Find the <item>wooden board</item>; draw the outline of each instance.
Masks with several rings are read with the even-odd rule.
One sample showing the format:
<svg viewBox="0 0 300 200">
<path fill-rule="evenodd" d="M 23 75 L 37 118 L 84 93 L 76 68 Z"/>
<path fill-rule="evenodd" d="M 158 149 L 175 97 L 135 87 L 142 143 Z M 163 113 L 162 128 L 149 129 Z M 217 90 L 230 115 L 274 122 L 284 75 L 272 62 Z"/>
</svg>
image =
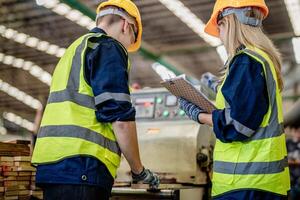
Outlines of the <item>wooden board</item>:
<svg viewBox="0 0 300 200">
<path fill-rule="evenodd" d="M 14 162 L 13 161 L 11 162 L 4 161 L 0 161 L 0 165 L 3 166 L 14 166 Z"/>
<path fill-rule="evenodd" d="M 8 176 L 17 176 L 18 174 L 18 172 L 14 171 L 4 171 L 3 174 L 3 176 L 7 177 Z"/>
<path fill-rule="evenodd" d="M 29 156 L 15 156 L 14 158 L 14 162 L 15 161 L 23 162 L 26 161 L 30 162 L 31 161 L 31 157 Z"/>
<path fill-rule="evenodd" d="M 7 200 L 18 200 L 18 196 L 4 196 L 4 199 Z"/>
<path fill-rule="evenodd" d="M 31 176 L 32 172 L 28 171 L 20 171 L 19 173 L 18 171 L 18 176 Z"/>
<path fill-rule="evenodd" d="M 31 166 L 24 166 L 20 167 L 17 167 L 17 171 L 28 171 L 33 172 L 31 171 L 36 171 L 36 168 L 35 168 Z"/>
<path fill-rule="evenodd" d="M 25 195 L 29 195 L 30 194 L 30 190 L 19 190 L 18 193 L 18 195 L 25 196 Z"/>
<path fill-rule="evenodd" d="M 0 159 L 0 161 L 5 162 L 13 162 L 14 160 L 14 158 L 13 157 L 1 156 Z"/>
<path fill-rule="evenodd" d="M 17 175 L 16 180 L 21 181 L 31 181 L 31 176 L 18 176 Z"/>
<path fill-rule="evenodd" d="M 18 162 L 14 162 L 15 167 L 16 166 L 23 167 L 31 167 L 31 163 L 27 161 L 26 162 L 22 161 L 21 162 L 17 161 Z"/>
<path fill-rule="evenodd" d="M 0 142 L 0 156 L 29 156 L 30 154 L 30 148 L 28 144 L 18 144 L 6 143 Z"/>
<path fill-rule="evenodd" d="M 160 184 L 157 190 L 166 189 L 174 189 L 189 188 L 189 187 L 181 185 L 182 184 Z M 131 184 L 131 188 L 134 189 L 142 189 L 151 190 L 151 187 L 150 189 L 149 184 Z"/>
<path fill-rule="evenodd" d="M 12 181 L 17 180 L 17 177 L 15 176 L 8 176 L 4 178 L 4 181 Z"/>
<path fill-rule="evenodd" d="M 13 166 L 2 166 L 2 171 L 5 172 L 12 172 L 17 170 L 17 167 Z M 5 176 L 9 176 L 7 175 L 2 175 Z"/>
</svg>

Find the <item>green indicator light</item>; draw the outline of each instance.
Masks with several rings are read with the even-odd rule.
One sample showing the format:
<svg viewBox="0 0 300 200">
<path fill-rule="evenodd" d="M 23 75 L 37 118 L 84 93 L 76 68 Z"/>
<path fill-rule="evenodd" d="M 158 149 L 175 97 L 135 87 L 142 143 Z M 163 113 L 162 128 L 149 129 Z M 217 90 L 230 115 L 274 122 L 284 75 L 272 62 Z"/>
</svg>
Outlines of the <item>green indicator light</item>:
<svg viewBox="0 0 300 200">
<path fill-rule="evenodd" d="M 164 118 L 165 117 L 169 116 L 169 111 L 164 111 L 163 114 Z"/>
<path fill-rule="evenodd" d="M 180 110 L 179 113 L 180 116 L 184 116 L 185 114 L 186 113 L 182 110 Z"/>
<path fill-rule="evenodd" d="M 156 101 L 157 103 L 161 104 L 163 100 L 161 99 L 163 98 L 157 98 Z"/>
</svg>

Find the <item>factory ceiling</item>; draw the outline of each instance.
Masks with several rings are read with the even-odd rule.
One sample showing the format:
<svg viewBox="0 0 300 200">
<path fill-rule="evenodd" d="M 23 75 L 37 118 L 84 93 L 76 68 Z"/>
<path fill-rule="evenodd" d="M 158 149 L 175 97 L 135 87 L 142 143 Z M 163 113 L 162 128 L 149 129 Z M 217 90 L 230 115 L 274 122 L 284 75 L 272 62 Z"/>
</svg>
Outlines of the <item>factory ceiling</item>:
<svg viewBox="0 0 300 200">
<path fill-rule="evenodd" d="M 49 89 L 49 79 L 47 73 L 52 74 L 60 55 L 57 50 L 66 48 L 78 37 L 88 32 L 88 29 L 48 8 L 37 4 L 35 0 L 0 0 L 0 57 L 4 58 L 0 64 L 0 83 L 6 83 L 5 88 L 0 91 L 0 111 L 13 112 L 31 121 L 34 120 L 36 104 L 30 105 L 23 102 L 31 100 L 18 98 L 14 89 L 15 94 L 7 94 L 7 87 L 16 88 L 44 104 L 46 102 Z M 131 83 L 137 83 L 144 87 L 159 87 L 160 78 L 151 67 L 154 62 L 159 62 L 175 69 L 180 73 L 185 73 L 199 80 L 202 73 L 209 71 L 216 74 L 222 66 L 222 61 L 215 47 L 207 42 L 195 31 L 158 0 L 134 0 L 141 12 L 144 27 L 143 38 L 143 50 L 130 55 L 132 63 L 132 70 L 130 76 Z M 264 22 L 265 31 L 275 42 L 283 56 L 284 61 L 294 66 L 295 60 L 291 38 L 295 36 L 293 28 L 284 0 L 265 0 L 270 9 L 270 15 Z M 182 4 L 204 23 L 208 21 L 213 8 L 214 0 L 181 0 Z M 102 1 L 96 0 L 63 0 L 62 3 L 80 10 L 85 10 L 83 13 L 93 17 L 96 7 Z M 35 67 L 36 71 L 23 66 L 25 62 Z M 25 36 L 34 38 L 31 42 L 23 41 Z"/>
</svg>

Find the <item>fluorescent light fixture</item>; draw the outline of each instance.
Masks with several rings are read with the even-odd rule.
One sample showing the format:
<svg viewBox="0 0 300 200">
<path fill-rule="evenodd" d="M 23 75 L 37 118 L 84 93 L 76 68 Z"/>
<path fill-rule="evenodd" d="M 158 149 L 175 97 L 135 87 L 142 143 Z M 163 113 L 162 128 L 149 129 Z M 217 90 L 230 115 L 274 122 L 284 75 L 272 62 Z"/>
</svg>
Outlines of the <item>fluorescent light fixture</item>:
<svg viewBox="0 0 300 200">
<path fill-rule="evenodd" d="M 298 38 L 293 38 L 292 41 L 294 51 L 295 57 L 297 64 L 300 64 L 300 37 L 296 37 Z"/>
<path fill-rule="evenodd" d="M 300 25 L 299 21 L 300 17 L 300 4 L 299 0 L 284 0 L 286 6 L 293 28 L 296 35 L 296 36 L 300 36 Z"/>
<path fill-rule="evenodd" d="M 224 64 L 225 64 L 228 58 L 228 55 L 224 45 L 221 45 L 216 48 L 217 52 L 222 60 Z"/>
<path fill-rule="evenodd" d="M 212 46 L 215 47 L 219 46 L 221 43 L 220 39 L 211 36 L 205 33 L 204 30 L 205 25 L 201 19 L 200 19 L 185 6 L 181 1 L 177 0 L 158 0 L 164 5 L 171 11 L 182 21 L 186 24 L 196 33 L 205 41 Z"/>
<path fill-rule="evenodd" d="M 61 2 L 57 0 L 48 1 L 46 0 L 36 0 L 37 5 L 43 6 L 51 10 L 59 15 L 63 16 L 81 26 L 90 30 L 91 29 L 95 27 L 95 21 L 92 20 L 88 17 L 83 14 L 79 11 L 75 9 L 72 8 L 66 4 Z"/>
<path fill-rule="evenodd" d="M 0 53 L 0 64 L 1 62 L 7 65 L 10 65 L 16 68 L 20 68 L 24 70 L 29 72 L 30 74 L 49 86 L 50 86 L 52 77 L 48 72 L 42 69 L 42 68 L 30 61 L 25 61 L 25 60 L 21 58 L 17 58 L 13 56 L 4 54 L 5 53 Z"/>
<path fill-rule="evenodd" d="M 164 66 L 157 62 L 156 62 L 152 64 L 152 69 L 164 80 L 176 77 L 176 74 L 175 73 Z"/>
<path fill-rule="evenodd" d="M 0 25 L 0 36 L 1 36 L 32 48 L 34 48 L 38 50 L 57 57 L 61 57 L 64 53 L 66 49 L 53 44 L 50 44 L 49 42 L 41 40 L 35 37 L 22 33 L 10 28 L 8 28 L 2 25 Z"/>
<path fill-rule="evenodd" d="M 14 87 L 0 79 L 0 91 L 4 92 L 10 96 L 16 99 L 34 109 L 37 109 L 42 107 L 42 103 L 38 100 L 22 91 L 15 87 Z"/>
<path fill-rule="evenodd" d="M 0 135 L 6 135 L 7 133 L 7 129 L 1 126 L 0 127 Z"/>
<path fill-rule="evenodd" d="M 3 118 L 20 126 L 32 132 L 33 130 L 34 132 L 34 123 L 31 122 L 26 119 L 23 118 L 13 113 L 9 112 L 4 112 L 3 114 Z"/>
</svg>

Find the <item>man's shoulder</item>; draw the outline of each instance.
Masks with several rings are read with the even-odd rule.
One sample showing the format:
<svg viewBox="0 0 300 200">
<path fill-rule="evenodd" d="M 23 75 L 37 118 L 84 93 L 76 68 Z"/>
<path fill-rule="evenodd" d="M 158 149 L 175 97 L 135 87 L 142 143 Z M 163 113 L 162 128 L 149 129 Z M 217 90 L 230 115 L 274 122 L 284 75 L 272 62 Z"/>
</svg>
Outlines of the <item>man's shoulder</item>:
<svg viewBox="0 0 300 200">
<path fill-rule="evenodd" d="M 111 51 L 115 51 L 124 54 L 126 57 L 128 53 L 126 49 L 120 42 L 113 38 L 107 35 L 103 34 L 102 37 L 97 40 L 99 44 L 98 47 L 100 49 L 108 50 Z"/>
</svg>

